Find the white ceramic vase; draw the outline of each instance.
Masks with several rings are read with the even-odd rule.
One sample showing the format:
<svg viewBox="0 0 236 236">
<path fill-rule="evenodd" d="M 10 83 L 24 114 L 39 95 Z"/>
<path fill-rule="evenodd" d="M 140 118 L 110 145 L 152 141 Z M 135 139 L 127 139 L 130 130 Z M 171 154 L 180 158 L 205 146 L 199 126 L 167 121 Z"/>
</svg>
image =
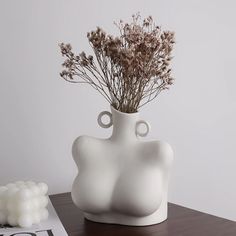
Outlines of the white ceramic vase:
<svg viewBox="0 0 236 236">
<path fill-rule="evenodd" d="M 139 119 L 139 113 L 123 113 L 116 110 L 111 106 L 111 113 L 107 111 L 101 113 L 98 117 L 98 124 L 104 128 L 107 128 L 113 125 L 113 131 L 111 137 L 107 139 L 102 139 L 86 136 L 80 136 L 74 142 L 72 150 L 73 157 L 78 169 L 78 174 L 73 184 L 72 191 L 72 198 L 77 207 L 83 211 L 85 218 L 97 222 L 139 226 L 151 225 L 159 223 L 167 219 L 167 194 L 170 170 L 173 159 L 173 152 L 171 147 L 168 143 L 160 141 L 143 141 L 139 138 L 145 136 L 149 133 L 150 125 L 145 121 Z M 109 124 L 102 123 L 102 115 L 107 115 L 111 118 Z M 146 125 L 146 132 L 141 132 L 141 125 Z"/>
</svg>

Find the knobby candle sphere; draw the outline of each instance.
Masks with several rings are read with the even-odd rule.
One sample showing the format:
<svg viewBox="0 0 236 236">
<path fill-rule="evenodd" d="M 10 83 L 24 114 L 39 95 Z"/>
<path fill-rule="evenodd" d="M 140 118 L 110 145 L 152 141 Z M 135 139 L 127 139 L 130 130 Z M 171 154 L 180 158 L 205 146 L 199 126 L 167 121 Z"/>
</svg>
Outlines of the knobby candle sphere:
<svg viewBox="0 0 236 236">
<path fill-rule="evenodd" d="M 0 186 L 0 224 L 8 224 L 12 226 L 30 227 L 34 224 L 39 224 L 41 220 L 44 220 L 48 218 L 48 209 L 47 211 L 48 198 L 46 195 L 48 190 L 48 186 L 44 183 L 37 183 L 30 181 L 25 182 L 21 181 L 18 181 L 14 183 L 10 183 L 5 186 Z"/>
</svg>

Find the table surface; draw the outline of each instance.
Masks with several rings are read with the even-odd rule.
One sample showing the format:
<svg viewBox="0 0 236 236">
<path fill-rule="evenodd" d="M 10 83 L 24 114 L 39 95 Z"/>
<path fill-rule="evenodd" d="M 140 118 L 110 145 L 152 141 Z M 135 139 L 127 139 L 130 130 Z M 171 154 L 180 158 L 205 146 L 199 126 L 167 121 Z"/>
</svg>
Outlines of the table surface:
<svg viewBox="0 0 236 236">
<path fill-rule="evenodd" d="M 69 236 L 153 236 L 157 235 L 158 236 L 236 236 L 236 222 L 228 220 L 207 214 L 171 203 L 168 204 L 168 220 L 156 225 L 148 226 L 125 226 L 110 224 L 97 223 L 84 219 L 82 212 L 73 204 L 70 193 L 63 193 L 61 194 L 51 195 L 50 198 Z"/>
</svg>

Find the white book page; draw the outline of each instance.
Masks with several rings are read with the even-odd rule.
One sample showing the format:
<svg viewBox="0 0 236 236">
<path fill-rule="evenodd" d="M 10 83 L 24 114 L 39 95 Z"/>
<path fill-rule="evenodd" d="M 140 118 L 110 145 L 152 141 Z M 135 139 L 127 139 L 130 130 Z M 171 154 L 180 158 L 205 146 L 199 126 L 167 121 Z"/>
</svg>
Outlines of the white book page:
<svg viewBox="0 0 236 236">
<path fill-rule="evenodd" d="M 44 221 L 37 225 L 33 225 L 32 227 L 28 228 L 13 227 L 11 228 L 1 228 L 0 226 L 0 236 L 68 236 L 68 235 L 65 230 L 49 198 L 48 208 L 47 206 L 49 213 L 49 215 L 48 219 Z"/>
</svg>

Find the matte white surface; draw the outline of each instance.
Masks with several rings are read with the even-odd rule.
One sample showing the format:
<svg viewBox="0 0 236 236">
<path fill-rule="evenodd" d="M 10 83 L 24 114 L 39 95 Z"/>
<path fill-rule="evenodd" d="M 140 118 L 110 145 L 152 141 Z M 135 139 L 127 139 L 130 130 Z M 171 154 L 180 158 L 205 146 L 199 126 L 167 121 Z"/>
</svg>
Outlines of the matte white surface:
<svg viewBox="0 0 236 236">
<path fill-rule="evenodd" d="M 78 168 L 78 174 L 74 181 L 72 189 L 72 198 L 74 202 L 85 214 L 86 218 L 97 222 L 121 224 L 137 226 L 142 226 L 156 224 L 161 222 L 167 219 L 167 203 L 169 176 L 173 160 L 173 151 L 171 147 L 168 143 L 156 140 L 143 141 L 140 137 L 146 136 L 151 128 L 145 120 L 140 120 L 139 113 L 128 114 L 117 111 L 111 105 L 111 113 L 107 111 L 99 113 L 109 115 L 113 130 L 110 138 L 106 139 L 102 139 L 89 136 L 80 136 L 73 142 L 72 152 L 74 160 Z M 138 129 L 141 123 L 146 125 L 149 128 L 143 132 Z M 107 128 L 103 122 L 99 115 L 98 124 L 104 128 Z"/>
<path fill-rule="evenodd" d="M 48 198 L 46 195 L 48 190 L 48 186 L 44 183 L 35 183 L 32 181 L 18 181 L 14 183 L 10 183 L 5 186 L 0 186 L 0 225 L 8 224 L 12 226 L 17 226 L 29 228 L 34 224 L 38 224 L 42 221 L 48 218 L 47 204 L 48 206 Z"/>
<path fill-rule="evenodd" d="M 236 16 L 235 12 L 236 4 L 235 0 L 208 0 L 181 0 L 177 1 L 165 0 L 119 0 L 80 1 L 74 0 L 42 1 L 20 0 L 22 1 L 2 0 L 0 4 L 0 165 L 0 186 L 19 179 L 41 181 L 46 182 L 49 186 L 50 193 L 69 191 L 76 174 L 76 169 L 70 153 L 71 144 L 76 137 L 84 134 L 100 137 L 109 137 L 111 131 L 98 128 L 96 120 L 99 112 L 110 107 L 91 87 L 68 84 L 59 78 L 62 60 L 57 44 L 63 41 L 72 43 L 76 51 L 89 50 L 86 35 L 87 31 L 99 25 L 111 33 L 116 32 L 112 21 L 121 18 L 128 19 L 132 13 L 140 11 L 143 16 L 151 14 L 165 29 L 175 30 L 177 42 L 174 54 L 174 75 L 176 82 L 169 92 L 162 93 L 156 101 L 141 110 L 140 115 L 153 125 L 149 137 L 168 141 L 174 149 L 175 158 L 170 190 L 170 201 L 224 217 L 236 220 L 235 156 L 236 136 L 236 95 L 235 91 L 236 83 L 235 77 L 236 47 Z"/>
<path fill-rule="evenodd" d="M 48 207 L 48 219 L 37 224 L 33 225 L 29 228 L 23 228 L 17 227 L 1 228 L 1 233 L 5 236 L 20 235 L 22 236 L 39 234 L 37 235 L 50 235 L 50 231 L 52 236 L 53 235 L 64 236 L 68 236 L 68 235 L 65 230 L 49 198 Z"/>
</svg>

